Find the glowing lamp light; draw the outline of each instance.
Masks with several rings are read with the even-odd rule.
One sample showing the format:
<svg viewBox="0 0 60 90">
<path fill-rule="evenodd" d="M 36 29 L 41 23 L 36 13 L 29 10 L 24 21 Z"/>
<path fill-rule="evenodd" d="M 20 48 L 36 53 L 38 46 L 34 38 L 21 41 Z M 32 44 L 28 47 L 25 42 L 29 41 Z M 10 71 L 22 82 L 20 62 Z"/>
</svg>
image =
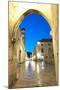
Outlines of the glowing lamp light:
<svg viewBox="0 0 60 90">
<path fill-rule="evenodd" d="M 40 45 L 40 42 L 37 42 L 38 45 Z"/>
<path fill-rule="evenodd" d="M 37 57 L 39 60 L 41 56 L 40 53 L 37 53 Z"/>
<path fill-rule="evenodd" d="M 44 59 L 44 56 L 41 56 L 41 59 Z"/>
<path fill-rule="evenodd" d="M 40 59 L 44 59 L 44 56 L 41 55 L 41 53 L 37 53 L 37 58 Z"/>
</svg>

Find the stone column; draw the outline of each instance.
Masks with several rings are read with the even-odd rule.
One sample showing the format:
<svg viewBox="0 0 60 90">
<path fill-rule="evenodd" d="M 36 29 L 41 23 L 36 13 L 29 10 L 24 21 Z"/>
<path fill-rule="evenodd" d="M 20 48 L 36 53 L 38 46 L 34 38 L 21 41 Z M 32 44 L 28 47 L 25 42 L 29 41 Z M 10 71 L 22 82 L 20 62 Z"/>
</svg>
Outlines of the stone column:
<svg viewBox="0 0 60 90">
<path fill-rule="evenodd" d="M 51 9 L 52 13 L 52 31 L 53 43 L 54 56 L 55 67 L 56 77 L 57 83 L 58 81 L 58 5 L 52 5 Z"/>
<path fill-rule="evenodd" d="M 16 78 L 16 65 L 15 58 L 16 60 L 15 54 L 16 50 L 15 47 L 12 42 L 12 38 L 11 35 L 9 35 L 9 41 L 8 54 L 8 86 L 10 89 L 15 82 Z M 10 33 L 9 34 L 13 34 L 11 33 Z"/>
</svg>

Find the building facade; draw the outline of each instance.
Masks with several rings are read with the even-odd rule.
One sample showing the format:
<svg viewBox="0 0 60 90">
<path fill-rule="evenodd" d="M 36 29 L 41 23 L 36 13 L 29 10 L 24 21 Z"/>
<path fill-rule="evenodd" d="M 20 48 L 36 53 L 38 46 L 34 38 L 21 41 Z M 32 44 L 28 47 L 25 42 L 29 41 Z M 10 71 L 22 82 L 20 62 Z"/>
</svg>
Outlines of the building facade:
<svg viewBox="0 0 60 90">
<path fill-rule="evenodd" d="M 9 53 L 8 51 L 9 57 L 8 66 L 9 72 L 8 70 L 9 78 L 9 88 L 13 82 L 14 84 L 16 77 L 17 79 L 17 72 L 16 74 L 17 70 L 17 64 L 19 63 L 23 63 L 25 60 L 26 53 L 25 52 L 24 37 L 25 30 L 24 32 L 24 30 L 20 30 L 18 27 L 17 32 L 13 32 L 13 33 L 12 35 L 9 31 L 9 49 L 8 47 Z M 17 28 L 13 28 L 15 29 Z M 16 30 L 14 30 L 14 31 L 15 31 Z M 14 76 L 15 76 L 15 77 L 14 78 Z"/>
<path fill-rule="evenodd" d="M 43 60 L 47 63 L 50 64 L 54 64 L 54 57 L 53 48 L 52 39 L 42 39 L 41 41 L 37 42 L 37 44 L 35 48 L 35 51 L 32 52 L 34 53 L 33 56 L 35 53 L 36 60 Z"/>
</svg>

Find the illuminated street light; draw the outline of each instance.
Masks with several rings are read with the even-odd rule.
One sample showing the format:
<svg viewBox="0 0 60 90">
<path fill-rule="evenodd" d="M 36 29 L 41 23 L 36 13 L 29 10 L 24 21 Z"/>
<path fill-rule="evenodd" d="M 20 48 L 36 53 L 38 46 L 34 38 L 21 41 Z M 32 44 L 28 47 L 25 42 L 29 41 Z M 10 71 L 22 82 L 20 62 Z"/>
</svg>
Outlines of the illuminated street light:
<svg viewBox="0 0 60 90">
<path fill-rule="evenodd" d="M 44 56 L 42 55 L 40 55 L 42 54 L 38 52 L 37 55 L 38 60 L 39 59 L 43 59 L 44 61 Z"/>
<path fill-rule="evenodd" d="M 37 57 L 39 60 L 41 56 L 40 53 L 37 53 Z"/>
<path fill-rule="evenodd" d="M 37 42 L 38 45 L 40 45 L 40 42 Z"/>
</svg>

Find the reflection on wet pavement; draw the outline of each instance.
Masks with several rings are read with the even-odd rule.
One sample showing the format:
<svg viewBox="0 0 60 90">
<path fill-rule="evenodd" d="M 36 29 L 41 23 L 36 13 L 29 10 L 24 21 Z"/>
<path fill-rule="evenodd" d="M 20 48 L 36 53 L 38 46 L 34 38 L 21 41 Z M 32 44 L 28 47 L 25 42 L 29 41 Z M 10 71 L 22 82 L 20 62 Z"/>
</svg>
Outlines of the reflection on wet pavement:
<svg viewBox="0 0 60 90">
<path fill-rule="evenodd" d="M 39 86 L 44 86 L 57 85 L 56 83 L 56 79 L 54 69 L 54 65 L 46 64 L 42 61 L 40 62 L 31 61 L 27 61 L 22 64 L 19 64 L 17 68 L 17 78 L 18 78 L 14 86 L 12 87 L 15 88 L 22 87 L 26 87 Z"/>
</svg>

